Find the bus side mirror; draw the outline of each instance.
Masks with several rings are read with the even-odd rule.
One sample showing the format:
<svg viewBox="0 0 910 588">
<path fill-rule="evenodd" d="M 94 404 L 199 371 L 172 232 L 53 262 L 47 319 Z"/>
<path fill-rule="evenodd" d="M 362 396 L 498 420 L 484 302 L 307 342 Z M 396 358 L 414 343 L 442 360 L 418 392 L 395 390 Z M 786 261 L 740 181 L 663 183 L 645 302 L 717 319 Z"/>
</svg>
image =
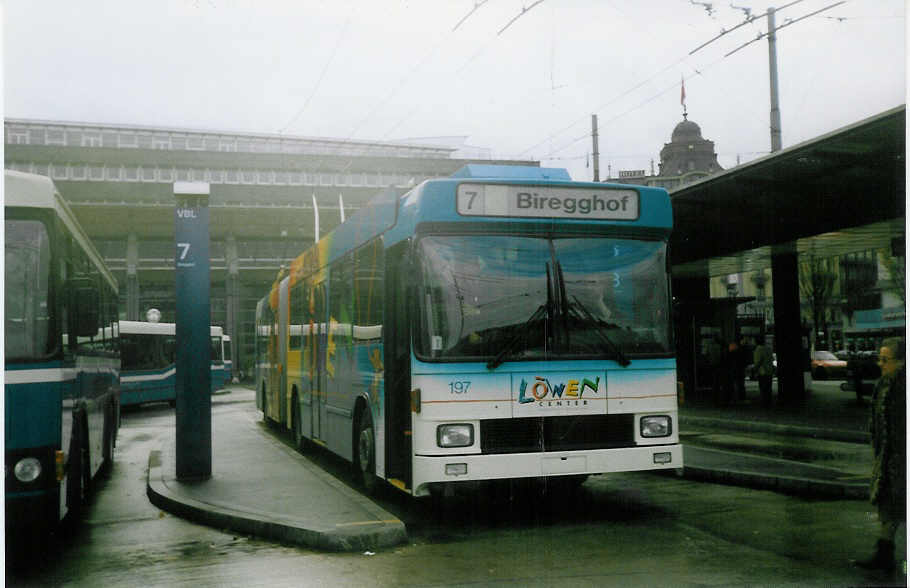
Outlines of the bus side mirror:
<svg viewBox="0 0 910 588">
<path fill-rule="evenodd" d="M 100 299 L 98 290 L 91 279 L 87 277 L 75 277 L 68 280 L 65 287 L 71 301 L 72 332 L 78 337 L 92 337 L 98 334 L 100 326 Z"/>
</svg>

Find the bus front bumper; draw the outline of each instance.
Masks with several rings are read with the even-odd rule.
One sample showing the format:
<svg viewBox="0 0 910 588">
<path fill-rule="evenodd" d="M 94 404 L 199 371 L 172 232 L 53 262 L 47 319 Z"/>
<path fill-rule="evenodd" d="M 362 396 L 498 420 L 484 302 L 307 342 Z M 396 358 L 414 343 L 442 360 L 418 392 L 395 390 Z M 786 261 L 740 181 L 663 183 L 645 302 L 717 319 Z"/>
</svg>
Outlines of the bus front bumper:
<svg viewBox="0 0 910 588">
<path fill-rule="evenodd" d="M 475 455 L 415 456 L 413 462 L 413 487 L 415 496 L 427 496 L 431 484 L 471 481 L 553 476 L 584 475 L 623 472 L 674 469 L 683 467 L 682 444 L 672 444 L 567 452 L 519 453 Z"/>
</svg>

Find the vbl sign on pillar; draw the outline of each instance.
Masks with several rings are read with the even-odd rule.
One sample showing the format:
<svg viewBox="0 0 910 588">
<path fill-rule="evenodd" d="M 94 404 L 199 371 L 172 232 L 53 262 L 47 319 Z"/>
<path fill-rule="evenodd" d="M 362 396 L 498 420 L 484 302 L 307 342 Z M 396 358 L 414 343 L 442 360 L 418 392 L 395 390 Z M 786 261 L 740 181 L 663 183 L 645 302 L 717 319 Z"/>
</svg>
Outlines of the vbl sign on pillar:
<svg viewBox="0 0 910 588">
<path fill-rule="evenodd" d="M 176 473 L 178 478 L 206 478 L 211 476 L 212 447 L 211 430 L 211 391 L 210 299 L 209 211 L 208 204 L 209 188 L 208 183 L 178 182 L 173 185 L 176 204 L 175 230 L 176 240 L 175 264 L 176 268 L 176 330 L 177 346 L 176 369 Z"/>
</svg>

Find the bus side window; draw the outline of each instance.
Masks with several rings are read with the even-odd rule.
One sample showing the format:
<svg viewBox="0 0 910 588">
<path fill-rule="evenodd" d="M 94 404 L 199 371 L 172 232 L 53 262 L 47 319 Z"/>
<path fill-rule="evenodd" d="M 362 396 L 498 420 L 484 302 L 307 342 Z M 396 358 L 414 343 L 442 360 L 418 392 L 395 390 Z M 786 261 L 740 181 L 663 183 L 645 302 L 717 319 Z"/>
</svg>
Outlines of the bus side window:
<svg viewBox="0 0 910 588">
<path fill-rule="evenodd" d="M 352 339 L 352 305 L 353 299 L 352 280 L 354 257 L 349 254 L 339 261 L 336 266 L 332 269 L 330 279 L 329 314 L 331 319 L 336 323 L 333 328 L 333 334 L 336 345 L 350 346 Z"/>
<path fill-rule="evenodd" d="M 307 314 L 306 310 L 307 296 L 304 286 L 304 282 L 299 282 L 293 286 L 290 291 L 290 309 L 288 341 L 288 348 L 291 350 L 298 350 L 302 348 L 303 344 L 302 330 L 301 325 L 306 324 L 305 318 Z"/>
<path fill-rule="evenodd" d="M 138 367 L 139 361 L 139 345 L 134 335 L 126 335 L 121 340 L 121 358 L 123 369 L 134 369 Z"/>
<path fill-rule="evenodd" d="M 383 244 L 378 239 L 355 252 L 353 283 L 354 289 L 353 310 L 353 324 L 358 327 L 359 339 L 378 339 L 381 335 L 383 319 L 382 312 L 384 291 L 383 280 L 384 267 Z M 362 327 L 376 327 L 371 329 L 366 329 Z"/>
<path fill-rule="evenodd" d="M 176 360 L 176 341 L 175 337 L 166 337 L 162 343 L 162 347 L 163 357 L 166 364 L 173 364 Z"/>
</svg>

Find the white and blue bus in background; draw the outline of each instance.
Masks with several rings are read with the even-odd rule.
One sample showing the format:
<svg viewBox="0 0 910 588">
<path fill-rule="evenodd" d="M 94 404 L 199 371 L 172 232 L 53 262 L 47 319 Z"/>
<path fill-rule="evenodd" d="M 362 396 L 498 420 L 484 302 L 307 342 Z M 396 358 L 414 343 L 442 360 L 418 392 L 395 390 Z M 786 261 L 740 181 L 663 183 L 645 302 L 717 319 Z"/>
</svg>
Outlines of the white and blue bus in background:
<svg viewBox="0 0 910 588">
<path fill-rule="evenodd" d="M 122 364 L 120 406 L 132 406 L 155 402 L 167 402 L 173 407 L 176 402 L 176 324 L 151 321 L 123 321 L 119 322 L 121 344 Z M 210 329 L 211 337 L 211 374 L 210 391 L 214 392 L 223 388 L 230 382 L 224 359 L 224 340 L 223 327 L 213 325 Z M 149 310 L 148 316 L 155 316 L 154 308 Z"/>
<path fill-rule="evenodd" d="M 449 178 L 427 180 L 401 197 L 389 189 L 296 258 L 257 306 L 256 336 L 257 402 L 266 419 L 292 431 L 297 443 L 314 442 L 351 461 L 368 491 L 379 479 L 415 496 L 446 492 L 464 482 L 540 477 L 576 484 L 593 474 L 683 467 L 679 440 L 676 365 L 672 334 L 667 244 L 673 221 L 670 198 L 664 188 L 573 182 L 565 170 L 514 166 L 468 165 Z"/>
<path fill-rule="evenodd" d="M 4 179 L 5 227 L 4 391 L 5 513 L 7 547 L 23 543 L 26 537 L 39 537 L 54 529 L 66 515 L 76 520 L 97 475 L 112 464 L 119 423 L 120 360 L 118 334 L 118 285 L 50 178 L 6 170 Z"/>
</svg>

